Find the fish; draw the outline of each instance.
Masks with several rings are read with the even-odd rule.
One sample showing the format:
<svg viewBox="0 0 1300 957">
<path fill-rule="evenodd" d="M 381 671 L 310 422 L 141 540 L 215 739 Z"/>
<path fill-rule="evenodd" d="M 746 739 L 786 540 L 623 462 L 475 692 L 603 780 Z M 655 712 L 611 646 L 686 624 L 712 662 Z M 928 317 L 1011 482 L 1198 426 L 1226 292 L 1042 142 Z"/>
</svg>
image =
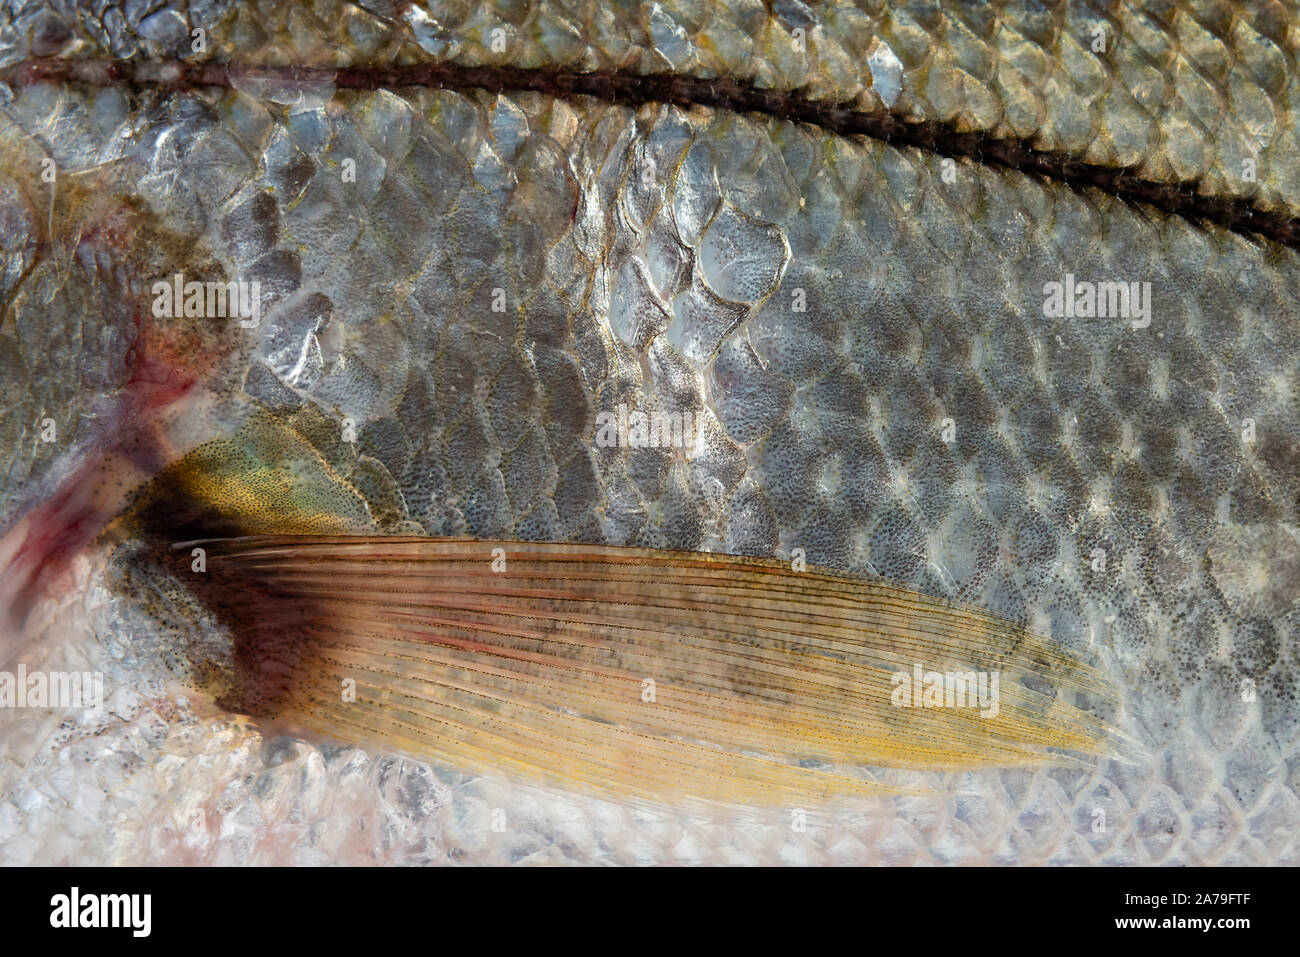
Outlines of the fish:
<svg viewBox="0 0 1300 957">
<path fill-rule="evenodd" d="M 1295 862 L 1300 455 L 1293 80 L 1294 10 L 1190 2 L 1117 6 L 924 3 L 338 4 L 11 8 L 0 53 L 1 376 L 3 668 L 104 675 L 102 709 L 3 708 L 0 833 L 5 861 L 1280 864 Z M 999 711 L 924 706 L 926 675 L 964 670 L 1000 676 Z M 436 616 L 441 644 L 410 642 Z M 878 617 L 882 600 L 904 609 L 898 628 Z M 356 701 L 327 694 L 352 678 Z"/>
</svg>

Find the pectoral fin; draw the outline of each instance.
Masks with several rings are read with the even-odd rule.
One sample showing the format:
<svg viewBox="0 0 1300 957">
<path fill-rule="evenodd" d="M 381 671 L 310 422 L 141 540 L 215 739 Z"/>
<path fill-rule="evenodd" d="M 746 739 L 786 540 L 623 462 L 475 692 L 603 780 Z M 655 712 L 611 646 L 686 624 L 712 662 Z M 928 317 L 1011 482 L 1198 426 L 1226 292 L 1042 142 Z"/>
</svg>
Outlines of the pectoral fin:
<svg viewBox="0 0 1300 957">
<path fill-rule="evenodd" d="M 1100 716 L 1078 703 L 1106 704 L 1109 692 L 1100 673 L 1054 644 L 1002 619 L 876 581 L 792 570 L 786 563 L 733 556 L 583 545 L 364 536 L 261 536 L 205 541 L 206 571 L 176 570 L 235 635 L 236 679 L 221 704 L 342 740 L 390 749 L 481 773 L 495 772 L 586 791 L 652 799 L 683 797 L 756 803 L 879 791 L 883 785 L 861 773 L 864 767 L 957 769 L 1073 760 L 1111 750 L 1114 737 Z M 996 675 L 993 694 L 958 705 L 900 693 L 898 676 L 950 673 Z M 189 562 L 192 542 L 176 553 Z"/>
</svg>

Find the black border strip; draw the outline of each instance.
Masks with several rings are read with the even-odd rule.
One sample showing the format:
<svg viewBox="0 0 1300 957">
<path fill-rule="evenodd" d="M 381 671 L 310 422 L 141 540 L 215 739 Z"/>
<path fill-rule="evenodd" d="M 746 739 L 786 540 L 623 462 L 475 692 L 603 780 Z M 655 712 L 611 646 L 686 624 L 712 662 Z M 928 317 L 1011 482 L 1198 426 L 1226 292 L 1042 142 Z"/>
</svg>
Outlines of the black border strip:
<svg viewBox="0 0 1300 957">
<path fill-rule="evenodd" d="M 480 952 L 489 943 L 524 949 L 548 938 L 581 955 L 584 943 L 630 934 L 652 941 L 691 941 L 699 951 L 798 951 L 827 938 L 832 926 L 864 945 L 911 939 L 964 951 L 968 942 L 1000 938 L 1106 944 L 1127 938 L 1129 947 L 1184 954 L 1193 939 L 1221 954 L 1260 950 L 1294 930 L 1293 874 L 1286 868 L 958 868 L 818 869 L 728 868 L 723 876 L 711 868 L 626 870 L 566 869 L 538 875 L 528 867 L 463 870 L 453 879 L 396 868 L 89 868 L 23 870 L 6 896 L 6 931 L 11 941 L 76 948 L 191 947 L 198 936 L 215 948 L 271 951 L 386 952 L 399 941 L 423 939 L 432 949 Z M 150 935 L 137 939 L 131 927 L 51 927 L 62 895 L 66 916 L 74 885 L 80 900 L 103 894 L 150 894 Z M 1187 927 L 1190 919 L 1214 927 Z"/>
</svg>

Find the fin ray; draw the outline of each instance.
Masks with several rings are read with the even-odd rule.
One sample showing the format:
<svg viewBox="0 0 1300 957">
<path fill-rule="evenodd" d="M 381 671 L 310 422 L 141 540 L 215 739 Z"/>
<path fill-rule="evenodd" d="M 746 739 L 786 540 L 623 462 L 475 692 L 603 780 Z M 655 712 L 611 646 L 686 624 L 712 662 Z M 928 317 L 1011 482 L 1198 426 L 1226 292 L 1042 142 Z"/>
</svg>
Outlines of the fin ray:
<svg viewBox="0 0 1300 957">
<path fill-rule="evenodd" d="M 866 767 L 957 769 L 1078 760 L 1110 750 L 1115 738 L 1102 719 L 1068 699 L 1110 700 L 1104 675 L 1068 651 L 1011 622 L 876 580 L 792 570 L 781 562 L 732 556 L 585 545 L 356 536 L 256 536 L 200 542 L 208 552 L 208 571 L 225 619 L 237 634 L 241 686 L 230 702 L 346 740 L 352 738 L 481 771 L 499 770 L 579 788 L 646 798 L 689 797 L 751 802 L 878 792 L 883 786 L 857 770 Z M 892 699 L 894 675 L 925 671 L 999 674 L 995 706 L 896 707 Z M 504 549 L 505 565 L 494 568 L 494 549 Z M 355 701 L 339 692 L 351 679 Z"/>
</svg>

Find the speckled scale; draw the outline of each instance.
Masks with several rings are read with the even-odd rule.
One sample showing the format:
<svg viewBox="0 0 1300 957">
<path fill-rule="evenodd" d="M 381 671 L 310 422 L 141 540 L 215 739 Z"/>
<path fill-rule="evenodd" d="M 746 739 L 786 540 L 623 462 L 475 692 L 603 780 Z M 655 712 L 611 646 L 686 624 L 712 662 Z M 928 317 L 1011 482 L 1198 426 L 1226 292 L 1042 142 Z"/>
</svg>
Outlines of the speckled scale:
<svg viewBox="0 0 1300 957">
<path fill-rule="evenodd" d="M 266 307 L 225 398 L 280 409 L 386 529 L 702 548 L 791 558 L 880 575 L 1027 622 L 1063 643 L 1099 646 L 1124 696 L 1121 727 L 1151 751 L 1137 767 L 1108 762 L 1073 790 L 1046 769 L 965 775 L 963 795 L 883 800 L 850 814 L 828 813 L 797 854 L 808 861 L 1293 862 L 1296 857 L 1295 597 L 1298 423 L 1294 252 L 1009 172 L 964 163 L 952 185 L 937 157 L 767 119 L 711 111 L 428 91 L 339 92 L 325 107 L 290 110 L 243 92 L 151 94 L 131 108 L 132 137 L 115 139 L 121 117 L 82 90 L 31 90 L 6 101 L 0 132 L 37 156 L 68 142 L 65 159 L 202 263 L 263 280 Z M 167 705 L 169 627 L 202 619 L 165 580 L 127 581 L 130 555 L 118 554 L 104 588 L 88 586 L 62 614 L 75 649 L 109 674 L 112 709 L 56 746 L 39 718 L 7 715 L 0 832 L 7 859 L 355 860 L 363 848 L 392 861 L 779 860 L 789 835 L 783 814 L 697 822 L 563 794 L 534 794 L 440 768 L 304 743 L 269 748 L 250 727 Z M 593 12 L 595 33 L 545 5 L 469 14 L 449 4 L 426 4 L 394 23 L 360 6 L 308 26 L 307 50 L 341 50 L 321 37 L 346 28 L 358 52 L 501 62 L 719 71 L 875 105 L 866 49 L 879 36 L 902 63 L 897 110 L 1013 131 L 1052 149 L 1082 139 L 1133 159 L 1151 177 L 1200 176 L 1237 195 L 1208 123 L 1231 132 L 1247 74 L 1271 103 L 1256 200 L 1286 206 L 1298 195 L 1271 159 L 1294 142 L 1286 48 L 1295 28 L 1177 4 L 1168 23 L 1121 3 L 1085 15 L 1009 3 L 997 18 L 935 5 L 808 7 L 824 28 L 804 64 L 786 56 L 801 13 L 731 7 Z M 8 301 L 4 433 L 6 519 L 29 488 L 61 467 L 31 439 L 31 424 L 47 413 L 74 435 L 98 401 L 123 386 L 111 362 L 147 280 L 173 263 L 141 254 L 86 256 L 68 247 L 41 257 Z M 1066 277 L 1152 282 L 1152 325 L 1043 315 L 1044 285 Z M 172 27 L 104 16 L 62 26 L 24 15 L 8 60 L 73 42 L 166 50 Z M 692 413 L 705 440 L 695 449 L 597 447 L 596 416 L 622 405 Z M 0 190 L 5 256 L 31 257 L 34 214 L 48 200 L 25 179 Z M 59 804 L 63 762 L 90 765 L 82 743 L 98 731 L 118 761 L 104 785 Z M 212 6 L 213 51 L 289 26 Z M 1090 26 L 1120 31 L 1109 60 L 1088 51 Z M 482 822 L 500 806 L 514 825 L 492 840 Z M 1151 100 L 1150 69 L 1181 78 Z M 201 805 L 210 816 L 201 830 L 174 826 Z M 122 177 L 86 160 L 112 149 Z M 1093 809 L 1104 808 L 1113 831 L 1093 831 Z M 489 47 L 498 25 L 510 39 L 506 54 Z M 357 160 L 356 182 L 341 178 L 344 158 Z"/>
</svg>

